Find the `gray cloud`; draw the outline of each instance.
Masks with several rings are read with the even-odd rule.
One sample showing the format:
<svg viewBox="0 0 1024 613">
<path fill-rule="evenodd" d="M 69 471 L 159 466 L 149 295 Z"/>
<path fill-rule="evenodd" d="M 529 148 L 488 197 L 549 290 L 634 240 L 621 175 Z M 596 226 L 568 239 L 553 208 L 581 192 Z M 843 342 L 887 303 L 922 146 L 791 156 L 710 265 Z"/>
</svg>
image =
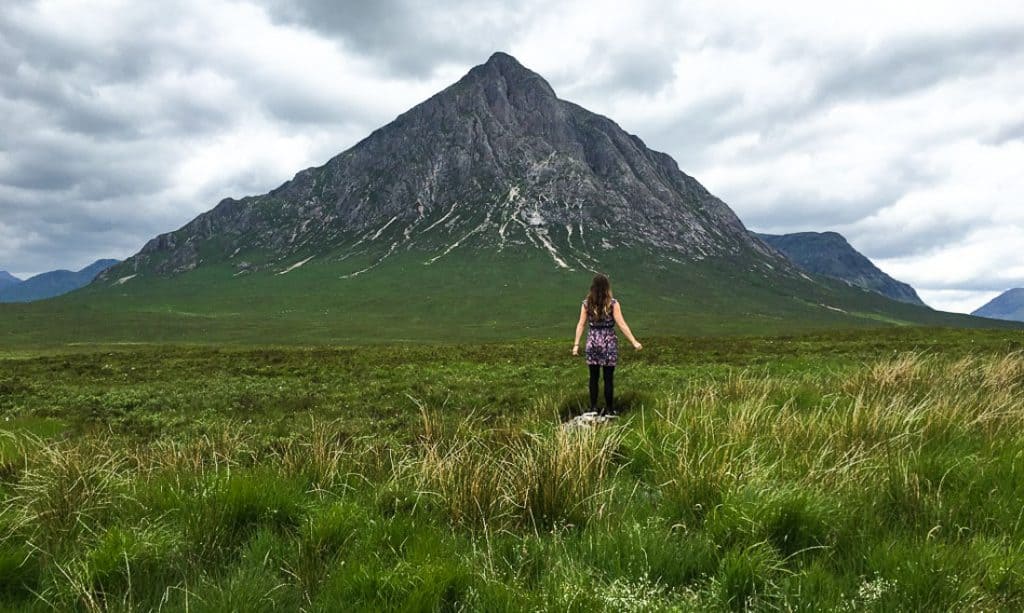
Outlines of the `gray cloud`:
<svg viewBox="0 0 1024 613">
<path fill-rule="evenodd" d="M 883 207 L 887 200 L 881 196 L 860 201 L 825 199 L 811 199 L 801 193 L 783 197 L 761 211 L 746 215 L 743 220 L 745 225 L 759 232 L 775 234 L 782 234 L 807 231 L 838 231 L 847 233 L 845 228 L 863 218 L 866 212 L 877 210 Z"/>
<path fill-rule="evenodd" d="M 1024 120 L 996 127 L 991 137 L 985 140 L 988 144 L 999 145 L 1012 141 L 1024 141 Z"/>
<path fill-rule="evenodd" d="M 299 25 L 327 35 L 349 50 L 376 60 L 389 71 L 403 76 L 422 77 L 430 75 L 440 63 L 476 64 L 497 48 L 504 48 L 516 29 L 516 16 L 529 11 L 529 6 L 517 6 L 515 2 L 490 3 L 486 9 L 471 0 L 455 0 L 433 3 L 410 0 L 384 0 L 373 2 L 354 0 L 332 1 L 260 0 L 279 23 Z M 465 30 L 475 25 L 472 31 Z"/>
<path fill-rule="evenodd" d="M 914 35 L 863 52 L 844 46 L 823 52 L 806 44 L 786 43 L 783 51 L 775 54 L 778 62 L 813 56 L 826 67 L 804 91 L 794 91 L 792 97 L 775 104 L 748 100 L 742 90 L 707 97 L 667 122 L 650 123 L 643 126 L 652 133 L 651 143 L 673 154 L 684 168 L 699 163 L 703 155 L 702 149 L 736 134 L 752 130 L 762 133 L 770 149 L 761 148 L 761 155 L 772 155 L 799 147 L 821 143 L 794 134 L 789 130 L 836 105 L 866 100 L 892 99 L 939 84 L 1009 65 L 1024 54 L 1024 26 L 1004 26 L 962 35 Z M 618 78 L 602 81 L 603 91 L 634 88 L 624 67 Z M 1016 123 L 992 136 L 996 143 L 1024 135 L 1022 124 Z M 652 92 L 664 86 L 663 80 L 672 75 L 661 62 L 662 70 L 646 84 L 646 90 Z M 716 45 L 752 45 L 750 40 L 738 41 L 728 37 L 718 37 L 711 42 Z"/>
<path fill-rule="evenodd" d="M 639 44 L 623 45 L 620 41 L 598 40 L 590 47 L 583 62 L 588 68 L 587 72 L 572 75 L 572 80 L 560 95 L 571 99 L 577 97 L 604 97 L 612 93 L 628 93 L 655 94 L 675 80 L 674 60 L 679 50 L 661 44 L 656 40 L 643 41 Z"/>
<path fill-rule="evenodd" d="M 927 254 L 951 245 L 957 244 L 988 221 L 977 219 L 964 222 L 960 222 L 940 217 L 927 217 L 911 228 L 905 227 L 894 229 L 883 224 L 869 222 L 857 224 L 855 220 L 839 226 L 849 239 L 856 242 L 868 257 L 874 259 L 896 258 Z"/>
<path fill-rule="evenodd" d="M 1007 276 L 991 275 L 965 280 L 940 282 L 936 283 L 929 283 L 927 287 L 930 290 L 955 290 L 977 292 L 1001 292 L 1011 288 L 1024 287 L 1024 276 Z"/>
<path fill-rule="evenodd" d="M 1013 57 L 1024 51 L 1024 28 L 1017 26 L 1002 26 L 964 34 L 948 33 L 910 37 L 860 53 L 840 52 L 829 60 L 832 69 L 817 85 L 819 102 L 851 99 L 878 98 L 897 96 L 933 86 L 939 83 L 989 70 L 1000 63 L 1013 61 Z"/>
</svg>

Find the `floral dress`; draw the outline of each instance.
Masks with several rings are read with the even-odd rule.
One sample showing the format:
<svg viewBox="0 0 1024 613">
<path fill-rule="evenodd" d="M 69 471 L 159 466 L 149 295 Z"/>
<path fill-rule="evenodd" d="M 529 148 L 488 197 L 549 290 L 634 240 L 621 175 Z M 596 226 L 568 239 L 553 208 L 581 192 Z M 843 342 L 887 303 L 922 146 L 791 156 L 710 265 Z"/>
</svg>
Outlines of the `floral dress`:
<svg viewBox="0 0 1024 613">
<path fill-rule="evenodd" d="M 615 366 L 617 361 L 617 336 L 615 330 L 615 322 L 613 316 L 598 320 L 591 319 L 588 315 L 589 328 L 586 343 L 586 361 L 588 365 Z M 612 312 L 617 301 L 612 299 Z M 582 306 L 586 308 L 586 299 Z"/>
</svg>

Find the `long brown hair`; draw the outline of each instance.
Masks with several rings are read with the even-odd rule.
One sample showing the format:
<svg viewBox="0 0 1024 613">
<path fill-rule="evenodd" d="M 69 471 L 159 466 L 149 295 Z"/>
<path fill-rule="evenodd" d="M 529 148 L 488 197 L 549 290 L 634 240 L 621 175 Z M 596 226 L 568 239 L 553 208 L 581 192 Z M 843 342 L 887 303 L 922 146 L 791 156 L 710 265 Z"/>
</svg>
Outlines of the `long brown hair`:
<svg viewBox="0 0 1024 613">
<path fill-rule="evenodd" d="M 586 301 L 588 318 L 592 320 L 598 320 L 605 319 L 611 316 L 612 310 L 611 300 L 613 296 L 608 277 L 602 274 L 598 274 L 594 276 Z"/>
</svg>

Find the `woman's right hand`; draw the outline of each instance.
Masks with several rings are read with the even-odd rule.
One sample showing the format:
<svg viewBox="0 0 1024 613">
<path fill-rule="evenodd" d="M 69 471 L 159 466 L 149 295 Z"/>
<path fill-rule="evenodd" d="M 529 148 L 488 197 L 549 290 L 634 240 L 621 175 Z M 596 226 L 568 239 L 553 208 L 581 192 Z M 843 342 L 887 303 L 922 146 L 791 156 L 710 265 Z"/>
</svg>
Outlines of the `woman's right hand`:
<svg viewBox="0 0 1024 613">
<path fill-rule="evenodd" d="M 572 354 L 573 356 L 577 356 L 579 351 L 579 345 L 577 344 L 573 346 L 572 350 Z"/>
</svg>

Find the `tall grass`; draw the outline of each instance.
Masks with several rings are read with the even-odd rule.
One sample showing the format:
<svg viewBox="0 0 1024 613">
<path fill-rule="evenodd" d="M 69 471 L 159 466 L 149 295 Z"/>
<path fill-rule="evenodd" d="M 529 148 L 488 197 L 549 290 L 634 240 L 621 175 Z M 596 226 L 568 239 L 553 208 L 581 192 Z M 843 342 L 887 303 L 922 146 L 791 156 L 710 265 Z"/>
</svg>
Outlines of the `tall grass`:
<svg viewBox="0 0 1024 613">
<path fill-rule="evenodd" d="M 500 527 L 511 524 L 540 530 L 559 523 L 581 525 L 592 519 L 600 519 L 606 508 L 614 457 L 623 437 L 619 431 L 608 429 L 564 429 L 555 427 L 544 433 L 533 433 L 496 442 L 487 440 L 487 433 L 469 433 L 452 439 L 430 440 L 425 443 L 421 454 L 409 463 L 416 475 L 412 486 L 424 494 L 435 498 L 454 523 Z"/>
<path fill-rule="evenodd" d="M 0 603 L 6 608 L 103 610 L 336 610 L 341 603 L 356 610 L 969 610 L 1015 610 L 1024 604 L 1024 364 L 1024 353 L 942 355 L 915 350 L 835 370 L 807 369 L 777 373 L 761 368 L 729 369 L 648 392 L 616 424 L 596 429 L 564 430 L 552 418 L 566 402 L 554 396 L 518 419 L 448 418 L 425 407 L 420 426 L 408 436 L 354 435 L 344 421 L 316 419 L 292 432 L 227 417 L 195 436 L 143 439 L 111 432 L 52 438 L 17 432 L 4 434 L 0 491 Z"/>
</svg>

